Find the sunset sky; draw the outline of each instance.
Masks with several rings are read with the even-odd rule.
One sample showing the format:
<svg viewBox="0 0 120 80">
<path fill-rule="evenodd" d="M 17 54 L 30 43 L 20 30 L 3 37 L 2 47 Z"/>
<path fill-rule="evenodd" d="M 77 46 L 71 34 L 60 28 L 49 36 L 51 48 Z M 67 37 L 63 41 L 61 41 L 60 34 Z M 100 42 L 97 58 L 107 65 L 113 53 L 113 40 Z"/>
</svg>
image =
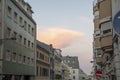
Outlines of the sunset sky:
<svg viewBox="0 0 120 80">
<path fill-rule="evenodd" d="M 77 56 L 79 57 L 80 67 L 85 73 L 90 74 L 92 64 L 89 62 L 92 60 L 93 54 L 92 50 L 93 34 L 93 15 L 92 10 L 93 4 L 93 0 L 25 0 L 31 5 L 34 12 L 33 16 L 37 24 L 37 39 L 48 44 L 53 44 L 54 47 L 62 50 L 62 55 L 65 56 L 67 55 L 72 56 Z M 38 2 L 35 2 L 36 1 Z"/>
</svg>

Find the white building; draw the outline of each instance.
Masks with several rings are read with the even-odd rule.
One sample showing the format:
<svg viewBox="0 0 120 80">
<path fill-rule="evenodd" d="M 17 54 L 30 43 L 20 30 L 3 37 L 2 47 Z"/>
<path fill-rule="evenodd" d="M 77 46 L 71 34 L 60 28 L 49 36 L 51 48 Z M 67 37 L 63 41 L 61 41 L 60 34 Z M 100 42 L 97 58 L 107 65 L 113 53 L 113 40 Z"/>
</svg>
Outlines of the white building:
<svg viewBox="0 0 120 80">
<path fill-rule="evenodd" d="M 61 65 L 62 63 L 62 80 L 70 80 L 71 79 L 70 76 L 71 78 L 70 74 L 70 70 L 71 68 L 66 64 L 62 62 Z"/>
<path fill-rule="evenodd" d="M 87 74 L 83 72 L 84 71 L 80 69 L 79 72 L 79 80 L 88 80 L 88 78 Z"/>
<path fill-rule="evenodd" d="M 35 76 L 35 65 L 36 65 L 35 61 L 36 43 L 36 22 L 33 20 L 32 15 L 33 12 L 30 5 L 26 2 L 23 0 L 0 0 L 0 80 L 33 80 Z M 16 38 L 16 40 L 14 39 L 13 41 L 13 38 Z"/>
<path fill-rule="evenodd" d="M 76 56 L 64 56 L 63 58 L 63 62 L 69 66 L 70 74 L 70 79 L 68 80 L 79 80 L 79 64 L 78 57 Z"/>
<path fill-rule="evenodd" d="M 62 80 L 62 66 L 61 61 L 62 63 L 62 57 L 61 52 L 63 52 L 59 49 L 54 49 L 54 80 Z"/>
</svg>

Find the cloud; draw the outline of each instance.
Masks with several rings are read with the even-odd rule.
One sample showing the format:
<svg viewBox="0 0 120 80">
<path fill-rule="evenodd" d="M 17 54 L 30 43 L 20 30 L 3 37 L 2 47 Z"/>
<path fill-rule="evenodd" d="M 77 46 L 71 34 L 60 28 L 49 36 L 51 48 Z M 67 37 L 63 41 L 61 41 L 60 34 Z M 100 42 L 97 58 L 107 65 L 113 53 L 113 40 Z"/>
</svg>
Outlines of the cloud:
<svg viewBox="0 0 120 80">
<path fill-rule="evenodd" d="M 37 39 L 48 44 L 53 44 L 54 47 L 59 48 L 64 48 L 69 46 L 73 43 L 77 41 L 78 41 L 78 39 L 82 38 L 83 34 L 82 32 L 78 32 L 66 29 L 62 28 L 49 28 L 42 30 L 38 29 L 37 34 Z"/>
</svg>

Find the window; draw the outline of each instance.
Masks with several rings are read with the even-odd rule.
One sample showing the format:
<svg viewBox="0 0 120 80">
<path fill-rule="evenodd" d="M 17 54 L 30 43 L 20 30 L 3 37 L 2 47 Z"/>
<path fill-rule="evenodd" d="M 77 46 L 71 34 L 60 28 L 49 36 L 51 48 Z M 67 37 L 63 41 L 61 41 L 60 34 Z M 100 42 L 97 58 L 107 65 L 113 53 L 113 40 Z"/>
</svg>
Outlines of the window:
<svg viewBox="0 0 120 80">
<path fill-rule="evenodd" d="M 12 61 L 16 62 L 17 61 L 17 57 L 16 52 L 13 52 L 12 57 Z"/>
<path fill-rule="evenodd" d="M 37 65 L 36 70 L 36 74 L 38 77 L 39 72 L 38 74 L 39 70 L 38 68 L 39 68 Z"/>
<path fill-rule="evenodd" d="M 73 70 L 73 73 L 75 73 L 75 70 Z"/>
<path fill-rule="evenodd" d="M 83 80 L 85 80 L 85 77 L 82 77 Z"/>
<path fill-rule="evenodd" d="M 21 17 L 19 17 L 19 22 L 22 27 L 23 25 L 22 26 L 23 18 Z"/>
<path fill-rule="evenodd" d="M 9 28 L 7 28 L 7 37 L 10 37 L 11 35 L 11 29 Z"/>
<path fill-rule="evenodd" d="M 26 38 L 24 38 L 24 45 L 26 45 Z"/>
<path fill-rule="evenodd" d="M 45 68 L 42 68 L 42 76 L 49 76 L 49 70 Z"/>
<path fill-rule="evenodd" d="M 105 30 L 104 29 L 103 34 L 107 34 L 107 33 L 111 32 L 111 29 L 107 29 L 109 30 Z"/>
<path fill-rule="evenodd" d="M 37 58 L 39 58 L 39 52 L 37 50 Z"/>
<path fill-rule="evenodd" d="M 108 55 L 107 57 L 106 55 L 106 61 L 110 60 L 109 59 Z"/>
<path fill-rule="evenodd" d="M 44 56 L 41 52 L 40 55 L 40 59 L 44 60 Z"/>
<path fill-rule="evenodd" d="M 28 33 L 30 33 L 30 28 L 31 28 L 30 24 L 28 24 Z"/>
<path fill-rule="evenodd" d="M 11 55 L 10 50 L 6 50 L 6 60 L 9 61 L 10 61 L 11 57 Z"/>
<path fill-rule="evenodd" d="M 31 42 L 32 48 L 34 48 L 33 42 L 32 44 Z"/>
<path fill-rule="evenodd" d="M 17 33 L 15 32 L 13 32 L 13 37 L 16 38 L 17 37 Z"/>
<path fill-rule="evenodd" d="M 27 58 L 27 63 L 30 64 L 30 57 Z"/>
<path fill-rule="evenodd" d="M 14 19 L 17 21 L 18 14 L 15 12 L 14 13 Z"/>
<path fill-rule="evenodd" d="M 25 22 L 24 20 L 24 30 L 26 30 L 27 24 L 26 20 Z"/>
<path fill-rule="evenodd" d="M 11 18 L 12 12 L 12 10 L 10 6 L 8 6 L 8 14 Z"/>
<path fill-rule="evenodd" d="M 75 79 L 75 76 L 73 76 L 73 79 Z"/>
<path fill-rule="evenodd" d="M 22 43 L 22 37 L 23 36 L 19 35 L 19 42 Z"/>
<path fill-rule="evenodd" d="M 96 34 L 96 36 L 100 36 L 100 34 Z"/>
<path fill-rule="evenodd" d="M 96 11 L 94 14 L 94 18 L 96 19 L 99 18 L 99 11 Z"/>
<path fill-rule="evenodd" d="M 34 36 L 34 28 L 32 28 L 32 36 Z"/>
<path fill-rule="evenodd" d="M 40 71 L 39 75 L 42 76 L 42 68 L 40 66 Z"/>
<path fill-rule="evenodd" d="M 18 57 L 18 62 L 21 63 L 22 61 L 22 57 L 21 53 Z"/>
<path fill-rule="evenodd" d="M 28 39 L 28 47 L 30 47 L 30 41 Z"/>
</svg>

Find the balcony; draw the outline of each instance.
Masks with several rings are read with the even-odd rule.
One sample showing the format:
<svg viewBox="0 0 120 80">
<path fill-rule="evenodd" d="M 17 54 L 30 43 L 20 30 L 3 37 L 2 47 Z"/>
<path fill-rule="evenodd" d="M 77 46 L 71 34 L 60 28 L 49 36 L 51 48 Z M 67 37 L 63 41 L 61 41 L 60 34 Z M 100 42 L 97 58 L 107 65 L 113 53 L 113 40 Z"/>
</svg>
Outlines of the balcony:
<svg viewBox="0 0 120 80">
<path fill-rule="evenodd" d="M 36 61 L 37 59 L 37 63 L 43 63 L 49 65 L 50 65 L 50 62 L 37 58 Z"/>
</svg>

